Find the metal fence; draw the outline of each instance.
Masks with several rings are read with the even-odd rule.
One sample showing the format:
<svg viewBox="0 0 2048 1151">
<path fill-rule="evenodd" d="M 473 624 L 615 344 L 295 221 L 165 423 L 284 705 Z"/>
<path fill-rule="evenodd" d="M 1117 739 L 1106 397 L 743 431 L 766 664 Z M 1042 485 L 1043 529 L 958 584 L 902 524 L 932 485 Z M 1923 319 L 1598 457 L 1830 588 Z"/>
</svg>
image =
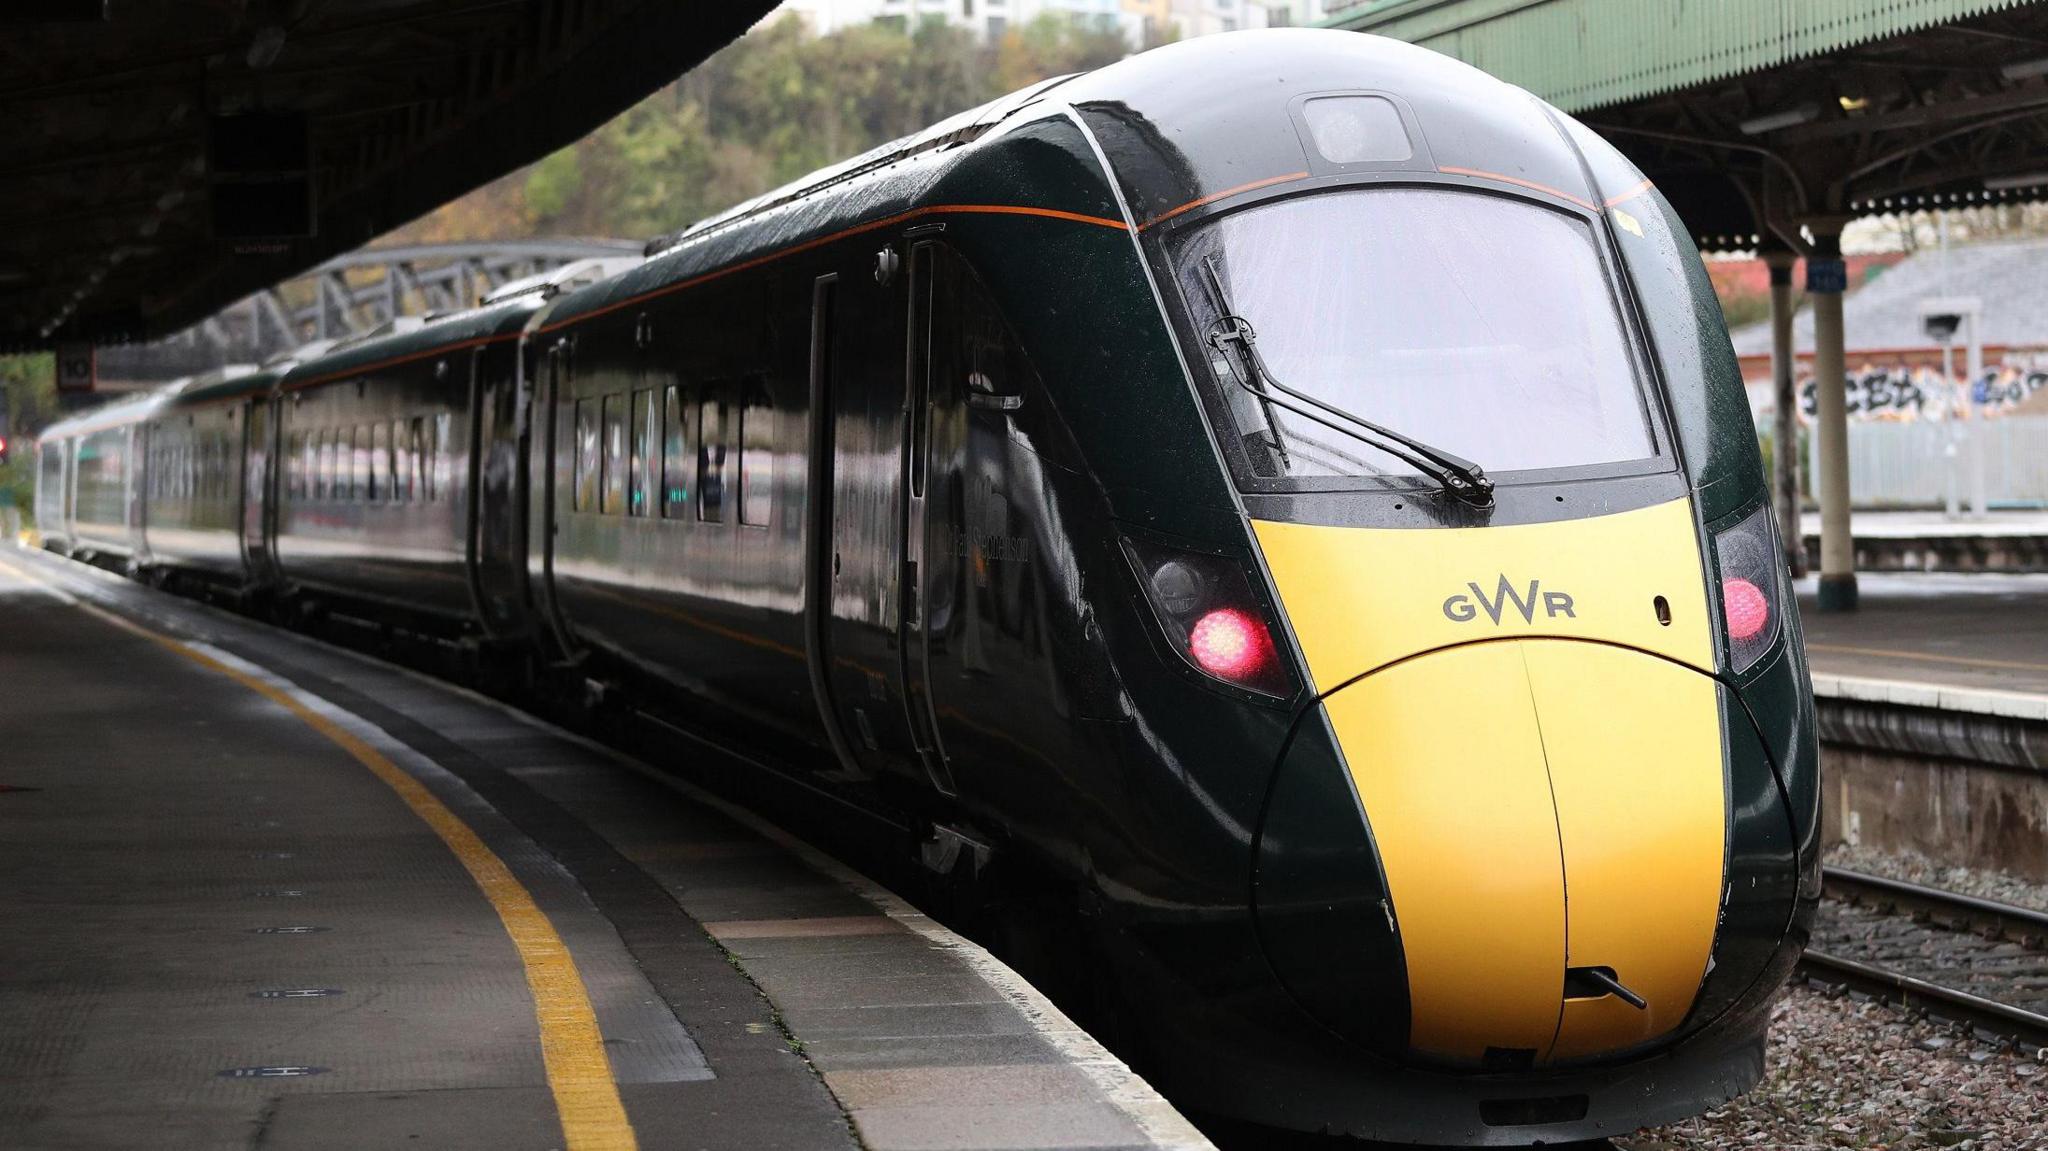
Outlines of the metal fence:
<svg viewBox="0 0 2048 1151">
<path fill-rule="evenodd" d="M 2029 415 L 1967 422 L 1961 425 L 1965 438 L 1955 443 L 1951 454 L 1951 426 L 1940 422 L 1857 421 L 1849 426 L 1850 489 L 1857 508 L 1936 507 L 1946 503 L 1952 482 L 1961 501 L 1968 505 L 1974 484 L 1972 451 L 1982 448 L 1985 496 L 1989 507 L 2048 507 L 2048 416 Z M 1817 490 L 1811 437 L 1803 433 L 1806 493 Z M 1763 436 L 1766 452 L 1772 449 L 1768 427 Z"/>
</svg>

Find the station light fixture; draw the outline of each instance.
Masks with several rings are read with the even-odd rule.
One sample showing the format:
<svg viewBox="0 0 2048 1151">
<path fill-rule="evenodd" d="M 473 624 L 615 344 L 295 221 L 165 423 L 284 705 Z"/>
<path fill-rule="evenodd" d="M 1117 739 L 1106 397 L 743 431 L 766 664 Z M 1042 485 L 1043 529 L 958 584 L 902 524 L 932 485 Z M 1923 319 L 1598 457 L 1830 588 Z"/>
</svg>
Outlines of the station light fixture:
<svg viewBox="0 0 2048 1151">
<path fill-rule="evenodd" d="M 1740 121 L 1737 128 L 1745 135 L 1753 136 L 1809 123 L 1817 119 L 1820 113 L 1819 104 L 1808 102 L 1792 108 Z"/>
<path fill-rule="evenodd" d="M 2007 82 L 2015 82 L 2048 74 L 2048 56 L 2015 62 L 2000 66 L 2000 74 Z"/>
<path fill-rule="evenodd" d="M 1987 177 L 1982 183 L 1987 190 L 1998 191 L 2036 187 L 2048 185 L 2048 170 L 2035 172 Z"/>
</svg>

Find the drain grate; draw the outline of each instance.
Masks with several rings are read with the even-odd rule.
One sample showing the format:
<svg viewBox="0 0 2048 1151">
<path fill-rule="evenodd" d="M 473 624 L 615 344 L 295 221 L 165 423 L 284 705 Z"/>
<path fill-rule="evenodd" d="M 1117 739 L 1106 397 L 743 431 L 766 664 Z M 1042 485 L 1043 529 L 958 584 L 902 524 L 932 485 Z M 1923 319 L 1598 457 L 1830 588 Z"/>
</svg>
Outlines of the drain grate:
<svg viewBox="0 0 2048 1151">
<path fill-rule="evenodd" d="M 329 1069 L 323 1067 L 291 1065 L 276 1065 L 270 1066 L 244 1067 L 225 1069 L 216 1073 L 217 1077 L 233 1079 L 254 1079 L 300 1077 L 327 1073 Z"/>
</svg>

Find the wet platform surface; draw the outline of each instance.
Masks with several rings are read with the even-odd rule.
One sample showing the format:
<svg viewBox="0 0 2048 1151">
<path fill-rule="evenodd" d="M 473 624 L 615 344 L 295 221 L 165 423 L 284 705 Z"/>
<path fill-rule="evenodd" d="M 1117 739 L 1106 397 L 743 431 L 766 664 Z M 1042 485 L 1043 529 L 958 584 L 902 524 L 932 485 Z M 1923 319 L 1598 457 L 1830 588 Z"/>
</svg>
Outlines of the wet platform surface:
<svg viewBox="0 0 2048 1151">
<path fill-rule="evenodd" d="M 0 554 L 0 950 L 0 1147 L 872 1148 L 1201 1147 L 1204 1141 L 1147 1087 L 987 954 L 760 822 L 595 746 L 443 684 L 53 559 L 10 549 Z"/>
<path fill-rule="evenodd" d="M 2048 695 L 2048 575 L 1908 573 L 1860 573 L 1858 579 L 1860 609 L 1851 613 L 1822 613 L 1817 608 L 1814 577 L 1799 581 L 1801 616 L 1811 665 L 1814 673 L 1927 683 L 1974 690 Z"/>
</svg>

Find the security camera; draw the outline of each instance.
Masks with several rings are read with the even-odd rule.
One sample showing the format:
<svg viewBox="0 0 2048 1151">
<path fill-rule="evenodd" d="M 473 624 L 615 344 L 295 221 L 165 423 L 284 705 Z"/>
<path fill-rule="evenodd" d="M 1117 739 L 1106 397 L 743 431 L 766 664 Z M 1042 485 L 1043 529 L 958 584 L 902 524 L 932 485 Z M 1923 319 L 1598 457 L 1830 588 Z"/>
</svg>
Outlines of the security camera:
<svg viewBox="0 0 2048 1151">
<path fill-rule="evenodd" d="M 1923 327 L 1927 335 L 1938 343 L 1947 343 L 1952 339 L 1962 323 L 1963 317 L 1959 312 L 1934 312 L 1922 316 Z"/>
</svg>

